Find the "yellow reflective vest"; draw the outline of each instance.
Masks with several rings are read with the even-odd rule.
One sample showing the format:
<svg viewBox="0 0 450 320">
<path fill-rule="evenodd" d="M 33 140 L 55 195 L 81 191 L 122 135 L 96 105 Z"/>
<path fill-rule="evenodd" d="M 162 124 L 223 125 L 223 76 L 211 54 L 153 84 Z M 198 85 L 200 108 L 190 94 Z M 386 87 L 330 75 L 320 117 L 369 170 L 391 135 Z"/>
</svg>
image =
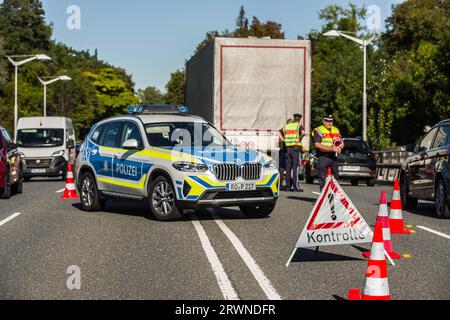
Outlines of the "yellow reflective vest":
<svg viewBox="0 0 450 320">
<path fill-rule="evenodd" d="M 330 132 L 326 127 L 322 125 L 314 130 L 314 134 L 319 134 L 322 138 L 322 142 L 320 143 L 324 146 L 329 147 L 333 146 L 335 140 L 341 138 L 341 135 L 339 129 L 333 126 Z"/>
<path fill-rule="evenodd" d="M 292 124 L 287 124 L 284 129 L 284 136 L 286 148 L 287 147 L 302 146 L 301 142 L 300 131 L 299 133 L 300 128 L 300 124 L 298 123 L 290 123 Z"/>
</svg>

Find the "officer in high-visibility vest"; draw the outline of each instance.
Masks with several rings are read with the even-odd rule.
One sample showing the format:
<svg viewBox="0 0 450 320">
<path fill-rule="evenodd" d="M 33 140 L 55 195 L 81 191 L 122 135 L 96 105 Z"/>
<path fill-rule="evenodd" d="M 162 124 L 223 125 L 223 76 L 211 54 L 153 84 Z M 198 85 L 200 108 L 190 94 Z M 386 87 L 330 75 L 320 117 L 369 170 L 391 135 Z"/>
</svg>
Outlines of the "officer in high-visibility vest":
<svg viewBox="0 0 450 320">
<path fill-rule="evenodd" d="M 317 128 L 313 132 L 313 140 L 316 151 L 316 155 L 318 158 L 318 173 L 320 185 L 320 190 L 322 191 L 325 185 L 328 169 L 330 167 L 335 178 L 339 179 L 339 169 L 337 159 L 338 154 L 342 152 L 344 145 L 339 129 L 333 125 L 334 121 L 333 115 L 327 114 L 323 116 L 323 125 Z"/>
<path fill-rule="evenodd" d="M 284 141 L 286 148 L 286 187 L 287 191 L 292 191 L 299 192 L 303 191 L 300 187 L 298 183 L 298 174 L 300 163 L 300 154 L 302 151 L 302 145 L 301 140 L 305 135 L 305 131 L 303 127 L 300 123 L 302 119 L 302 115 L 298 114 L 294 114 L 294 123 L 288 123 L 284 128 Z"/>
</svg>

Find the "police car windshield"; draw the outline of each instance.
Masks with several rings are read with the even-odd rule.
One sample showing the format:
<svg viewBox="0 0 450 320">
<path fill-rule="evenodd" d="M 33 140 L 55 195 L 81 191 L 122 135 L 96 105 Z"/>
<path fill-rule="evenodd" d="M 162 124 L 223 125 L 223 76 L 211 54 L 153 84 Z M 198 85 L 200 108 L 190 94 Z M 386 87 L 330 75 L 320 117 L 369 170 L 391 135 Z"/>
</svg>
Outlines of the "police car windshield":
<svg viewBox="0 0 450 320">
<path fill-rule="evenodd" d="M 179 147 L 196 147 L 219 146 L 228 146 L 232 144 L 216 129 L 207 123 L 193 122 L 176 122 L 174 123 L 155 123 L 146 125 L 146 133 L 150 145 L 154 147 L 170 148 Z"/>
<path fill-rule="evenodd" d="M 26 147 L 30 148 L 39 147 L 58 147 L 64 144 L 64 129 L 24 129 L 18 131 L 17 140 L 17 145 L 20 147 Z"/>
</svg>

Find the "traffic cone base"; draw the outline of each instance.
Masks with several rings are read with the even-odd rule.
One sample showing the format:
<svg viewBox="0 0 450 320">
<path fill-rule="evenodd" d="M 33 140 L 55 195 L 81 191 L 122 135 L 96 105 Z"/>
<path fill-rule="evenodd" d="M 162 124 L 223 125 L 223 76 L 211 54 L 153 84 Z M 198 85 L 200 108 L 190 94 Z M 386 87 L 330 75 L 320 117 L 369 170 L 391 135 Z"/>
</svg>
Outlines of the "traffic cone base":
<svg viewBox="0 0 450 320">
<path fill-rule="evenodd" d="M 348 299 L 350 301 L 356 301 L 361 300 L 361 294 L 360 289 L 354 288 L 353 288 L 349 290 Z"/>
<path fill-rule="evenodd" d="M 412 232 L 404 227 L 403 219 L 389 219 L 391 234 L 412 234 Z"/>
</svg>

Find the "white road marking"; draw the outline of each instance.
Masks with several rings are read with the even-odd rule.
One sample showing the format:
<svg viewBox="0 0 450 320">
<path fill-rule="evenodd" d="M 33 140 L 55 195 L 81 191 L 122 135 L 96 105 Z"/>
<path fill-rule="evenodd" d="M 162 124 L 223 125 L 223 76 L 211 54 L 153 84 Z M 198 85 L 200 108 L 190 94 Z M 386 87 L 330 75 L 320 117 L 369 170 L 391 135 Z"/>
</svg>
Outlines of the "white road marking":
<svg viewBox="0 0 450 320">
<path fill-rule="evenodd" d="M 65 191 L 65 188 L 62 189 L 57 191 L 56 190 L 56 194 L 59 194 Z"/>
<path fill-rule="evenodd" d="M 214 219 L 216 223 L 224 233 L 231 242 L 236 250 L 251 272 L 261 288 L 264 292 L 269 300 L 281 300 L 281 298 L 272 285 L 268 278 L 264 274 L 263 272 L 235 234 L 231 231 L 215 212 L 213 209 L 208 209 L 208 210 Z"/>
<path fill-rule="evenodd" d="M 447 239 L 450 239 L 450 236 L 446 234 L 439 232 L 429 228 L 421 226 L 417 226 L 417 228 L 427 231 L 434 234 L 438 235 Z"/>
<path fill-rule="evenodd" d="M 191 215 L 191 220 L 196 230 L 202 245 L 204 251 L 212 268 L 217 280 L 219 286 L 221 290 L 225 300 L 239 300 L 238 296 L 230 281 L 228 276 L 224 270 L 223 266 L 212 245 L 205 231 L 197 217 L 195 215 Z"/>
<path fill-rule="evenodd" d="M 311 192 L 314 194 L 320 196 L 320 193 L 318 192 Z"/>
<path fill-rule="evenodd" d="M 16 213 L 12 215 L 5 219 L 1 221 L 0 222 L 0 226 L 2 226 L 13 219 L 22 214 L 20 213 Z"/>
</svg>

